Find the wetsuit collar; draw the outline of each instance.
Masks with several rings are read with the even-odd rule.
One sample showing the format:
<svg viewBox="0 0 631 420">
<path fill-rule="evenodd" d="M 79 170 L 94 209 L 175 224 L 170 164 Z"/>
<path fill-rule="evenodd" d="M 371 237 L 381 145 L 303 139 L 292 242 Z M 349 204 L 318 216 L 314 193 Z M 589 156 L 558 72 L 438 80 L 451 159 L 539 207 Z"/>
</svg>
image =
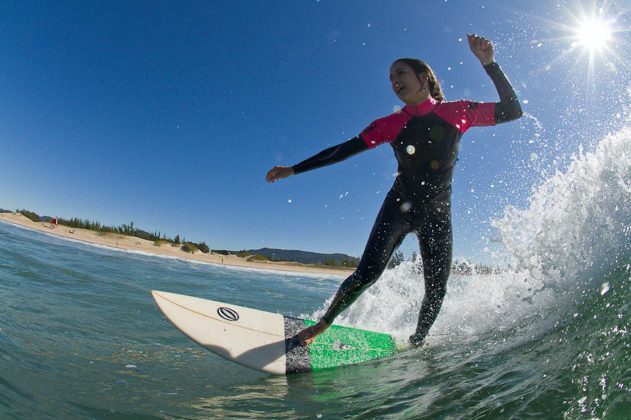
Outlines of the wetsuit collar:
<svg viewBox="0 0 631 420">
<path fill-rule="evenodd" d="M 413 116 L 422 116 L 427 114 L 431 112 L 437 106 L 438 102 L 437 100 L 430 96 L 427 100 L 417 105 L 407 105 L 403 108 L 406 112 Z"/>
</svg>

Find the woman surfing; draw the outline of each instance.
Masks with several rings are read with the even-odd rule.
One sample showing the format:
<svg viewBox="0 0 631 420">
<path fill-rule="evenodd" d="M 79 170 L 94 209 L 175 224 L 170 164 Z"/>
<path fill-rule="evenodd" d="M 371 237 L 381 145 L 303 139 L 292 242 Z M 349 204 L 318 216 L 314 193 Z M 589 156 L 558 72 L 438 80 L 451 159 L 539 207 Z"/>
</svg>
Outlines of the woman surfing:
<svg viewBox="0 0 631 420">
<path fill-rule="evenodd" d="M 396 60 L 390 67 L 390 82 L 395 95 L 406 104 L 401 110 L 373 122 L 357 136 L 336 146 L 331 147 L 292 167 L 276 166 L 267 173 L 266 179 L 269 183 L 338 162 L 387 142 L 393 148 L 398 164 L 397 177 L 380 210 L 357 268 L 341 285 L 325 314 L 316 324 L 301 331 L 295 337 L 302 346 L 307 345 L 330 326 L 338 315 L 355 301 L 364 290 L 374 284 L 384 271 L 391 257 L 408 233 L 414 233 L 418 237 L 423 265 L 425 292 L 415 333 L 410 336 L 410 344 L 420 347 L 438 315 L 444 297 L 452 263 L 451 185 L 461 137 L 470 127 L 493 125 L 517 119 L 523 114 L 512 86 L 494 59 L 493 43 L 483 37 L 467 34 L 469 47 L 492 80 L 500 98 L 500 102 L 445 101 L 439 82 L 429 65 L 421 60 L 406 58 Z"/>
</svg>

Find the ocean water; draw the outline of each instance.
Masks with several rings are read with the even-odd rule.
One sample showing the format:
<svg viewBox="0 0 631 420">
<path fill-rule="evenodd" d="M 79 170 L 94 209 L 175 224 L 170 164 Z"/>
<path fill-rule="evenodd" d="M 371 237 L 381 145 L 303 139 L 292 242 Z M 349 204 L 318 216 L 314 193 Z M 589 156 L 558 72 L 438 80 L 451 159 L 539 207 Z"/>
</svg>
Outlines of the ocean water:
<svg viewBox="0 0 631 420">
<path fill-rule="evenodd" d="M 229 362 L 196 346 L 166 321 L 151 299 L 150 289 L 172 291 L 297 316 L 319 316 L 342 278 L 235 269 L 117 251 L 66 241 L 0 222 L 0 418 L 405 418 L 631 418 L 631 131 L 625 129 L 602 140 L 591 153 L 578 153 L 567 170 L 551 176 L 533 191 L 526 208 L 507 207 L 503 216 L 493 221 L 508 269 L 493 275 L 452 276 L 444 306 L 425 346 L 380 361 L 318 373 L 278 377 L 259 373 Z M 422 289 L 418 267 L 408 262 L 388 272 L 339 319 L 339 323 L 392 333 L 403 342 L 414 328 Z"/>
</svg>

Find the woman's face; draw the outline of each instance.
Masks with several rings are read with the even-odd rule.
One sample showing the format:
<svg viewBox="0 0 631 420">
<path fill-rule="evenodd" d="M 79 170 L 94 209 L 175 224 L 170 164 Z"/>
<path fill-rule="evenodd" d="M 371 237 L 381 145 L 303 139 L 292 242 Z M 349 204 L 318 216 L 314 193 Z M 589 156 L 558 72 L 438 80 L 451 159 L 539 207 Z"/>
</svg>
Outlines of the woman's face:
<svg viewBox="0 0 631 420">
<path fill-rule="evenodd" d="M 390 79 L 393 91 L 404 103 L 411 105 L 416 105 L 426 100 L 429 96 L 428 88 L 426 85 L 424 91 L 422 82 L 427 85 L 427 74 L 421 74 L 421 80 L 420 82 L 412 68 L 406 63 L 398 60 L 397 62 L 393 63 L 390 69 Z"/>
</svg>

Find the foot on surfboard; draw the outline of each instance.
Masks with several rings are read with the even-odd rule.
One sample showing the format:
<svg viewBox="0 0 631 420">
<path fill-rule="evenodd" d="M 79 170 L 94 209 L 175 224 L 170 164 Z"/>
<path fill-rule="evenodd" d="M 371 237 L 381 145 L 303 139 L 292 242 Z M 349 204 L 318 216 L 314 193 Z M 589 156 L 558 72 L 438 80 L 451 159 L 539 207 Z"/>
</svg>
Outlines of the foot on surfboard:
<svg viewBox="0 0 631 420">
<path fill-rule="evenodd" d="M 420 335 L 414 334 L 410 336 L 409 339 L 410 344 L 414 347 L 420 347 L 422 346 L 424 341 L 424 337 Z"/>
<path fill-rule="evenodd" d="M 296 341 L 300 346 L 305 347 L 314 342 L 317 336 L 325 331 L 328 327 L 330 326 L 322 321 L 320 321 L 316 324 L 302 330 L 295 335 L 292 339 L 292 341 Z"/>
</svg>

